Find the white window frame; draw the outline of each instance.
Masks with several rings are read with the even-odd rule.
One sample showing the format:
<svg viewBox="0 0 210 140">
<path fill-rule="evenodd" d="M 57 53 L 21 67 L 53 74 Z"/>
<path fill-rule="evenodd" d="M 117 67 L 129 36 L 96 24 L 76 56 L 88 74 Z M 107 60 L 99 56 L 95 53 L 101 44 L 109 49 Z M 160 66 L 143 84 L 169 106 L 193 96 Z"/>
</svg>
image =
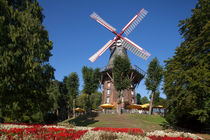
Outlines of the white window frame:
<svg viewBox="0 0 210 140">
<path fill-rule="evenodd" d="M 110 95 L 111 94 L 111 90 L 109 89 L 107 89 L 107 95 Z"/>
<path fill-rule="evenodd" d="M 132 99 L 132 104 L 134 104 L 134 99 Z"/>
<path fill-rule="evenodd" d="M 134 95 L 134 91 L 132 89 L 131 91 L 131 95 Z"/>
<path fill-rule="evenodd" d="M 122 97 L 122 102 L 124 102 L 124 97 Z"/>
<path fill-rule="evenodd" d="M 110 103 L 110 98 L 107 98 L 106 102 L 109 103 Z"/>
<path fill-rule="evenodd" d="M 111 87 L 111 82 L 108 82 L 107 85 L 108 89 L 112 88 Z"/>
</svg>

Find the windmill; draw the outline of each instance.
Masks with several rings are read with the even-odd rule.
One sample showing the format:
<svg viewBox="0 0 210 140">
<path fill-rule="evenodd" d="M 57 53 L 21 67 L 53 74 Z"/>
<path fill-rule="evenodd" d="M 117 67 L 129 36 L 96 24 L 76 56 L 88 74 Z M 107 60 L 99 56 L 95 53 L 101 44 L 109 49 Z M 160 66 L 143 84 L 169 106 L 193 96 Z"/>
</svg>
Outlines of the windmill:
<svg viewBox="0 0 210 140">
<path fill-rule="evenodd" d="M 104 20 L 97 14 L 94 12 L 89 16 L 109 30 L 116 35 L 113 40 L 109 40 L 104 46 L 88 59 L 92 62 L 93 62 L 97 60 L 109 47 L 111 52 L 111 53 L 108 64 L 104 70 L 102 71 L 101 80 L 101 84 L 103 84 L 103 103 L 110 103 L 114 105 L 116 108 L 117 104 L 116 102 L 117 100 L 117 92 L 114 87 L 112 75 L 113 61 L 116 55 L 119 55 L 127 57 L 127 50 L 129 50 L 137 56 L 145 60 L 146 60 L 150 57 L 150 53 L 149 53 L 126 37 L 122 37 L 123 33 L 124 33 L 128 36 L 143 19 L 147 14 L 148 13 L 145 9 L 141 9 L 128 23 L 122 30 L 121 33 L 117 33 L 115 28 L 109 24 Z M 145 72 L 135 65 L 135 69 L 132 69 L 130 76 L 132 80 L 132 84 L 130 89 L 125 91 L 124 91 L 122 101 L 124 103 L 122 107 L 124 108 L 127 105 L 136 103 L 135 102 L 135 88 L 143 78 L 145 74 Z"/>
</svg>

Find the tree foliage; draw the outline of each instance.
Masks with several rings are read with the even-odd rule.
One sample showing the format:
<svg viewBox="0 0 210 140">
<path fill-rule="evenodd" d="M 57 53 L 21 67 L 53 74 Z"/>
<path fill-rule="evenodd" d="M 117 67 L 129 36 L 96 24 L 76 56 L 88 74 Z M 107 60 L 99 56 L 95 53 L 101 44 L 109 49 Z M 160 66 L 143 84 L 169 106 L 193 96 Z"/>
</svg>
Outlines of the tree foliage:
<svg viewBox="0 0 210 140">
<path fill-rule="evenodd" d="M 85 65 L 82 69 L 83 78 L 84 82 L 83 92 L 88 95 L 88 107 L 89 113 L 91 108 L 92 108 L 91 105 L 90 101 L 90 97 L 92 93 L 96 92 L 99 86 L 100 74 L 100 69 L 96 68 L 98 69 L 89 68 L 86 66 Z"/>
<path fill-rule="evenodd" d="M 77 106 L 84 109 L 84 110 L 88 110 L 88 95 L 84 93 L 83 93 L 79 95 L 77 99 L 77 103 L 76 101 Z"/>
<path fill-rule="evenodd" d="M 75 110 L 74 110 L 76 106 L 76 98 L 79 92 L 79 78 L 77 74 L 78 73 L 72 72 L 74 73 L 70 73 L 70 74 L 67 78 L 65 82 L 65 83 L 67 90 L 67 104 L 69 105 L 67 105 L 69 109 L 69 111 L 71 110 L 73 111 L 73 115 L 75 118 Z M 69 119 L 70 115 L 70 113 L 68 116 Z"/>
<path fill-rule="evenodd" d="M 163 69 L 161 65 L 160 65 L 158 60 L 155 56 L 155 58 L 153 58 L 148 67 L 147 72 L 147 76 L 145 80 L 146 89 L 148 90 L 152 90 L 150 91 L 155 92 L 158 88 L 162 79 L 163 75 Z"/>
<path fill-rule="evenodd" d="M 131 85 L 131 80 L 130 80 L 128 75 L 131 69 L 131 65 L 129 59 L 127 57 L 123 57 L 119 55 L 117 56 L 115 56 L 114 63 L 113 71 L 114 79 L 114 86 L 117 91 L 121 91 L 130 87 Z"/>
<path fill-rule="evenodd" d="M 145 96 L 141 98 L 141 103 L 144 104 L 149 103 L 149 101 L 147 97 Z"/>
<path fill-rule="evenodd" d="M 70 74 L 67 78 L 66 83 L 66 87 L 68 91 L 68 95 L 73 97 L 74 100 L 77 96 L 79 92 L 79 88 L 78 90 L 79 86 L 79 78 L 77 73 L 75 72 L 71 73 Z"/>
<path fill-rule="evenodd" d="M 52 43 L 49 39 L 47 31 L 42 24 L 43 18 L 42 9 L 39 4 L 36 0 L 24 0 L 26 1 L 15 0 L 11 1 L 7 0 L 1 0 L 0 3 L 0 68 L 1 71 L 0 76 L 0 114 L 8 121 L 16 121 L 33 122 L 37 121 L 39 122 L 43 120 L 43 115 L 47 112 L 49 108 L 48 103 L 48 96 L 46 91 L 47 87 L 49 87 L 51 79 L 54 78 L 54 70 L 48 62 L 51 55 Z"/>
<path fill-rule="evenodd" d="M 210 37 L 210 23 L 209 19 L 210 15 L 210 0 L 199 0 L 196 5 L 196 6 L 192 11 L 192 16 L 184 20 L 181 20 L 179 25 L 181 34 L 184 40 L 179 47 L 176 48 L 175 55 L 170 59 L 166 61 L 165 81 L 164 88 L 167 98 L 169 106 L 169 113 L 167 118 L 170 123 L 182 126 L 191 127 L 191 128 L 200 126 L 201 125 L 210 125 L 210 85 L 209 87 L 210 79 L 209 63 Z"/>
<path fill-rule="evenodd" d="M 100 92 L 95 92 L 91 94 L 90 99 L 90 103 L 92 108 L 90 109 L 97 109 L 100 105 L 102 101 L 102 93 Z M 84 93 L 80 95 L 79 96 L 77 99 L 77 106 L 86 110 L 88 109 L 88 95 Z"/>
<path fill-rule="evenodd" d="M 163 75 L 163 69 L 161 65 L 160 65 L 158 60 L 156 57 L 150 62 L 147 72 L 147 76 L 145 82 L 145 83 L 147 90 L 151 90 L 152 91 L 151 96 L 150 104 L 149 113 L 151 116 L 152 112 L 153 99 L 155 92 L 155 90 L 156 92 L 158 88 L 162 79 Z"/>
<path fill-rule="evenodd" d="M 138 104 L 142 104 L 141 101 L 141 97 L 140 93 L 137 93 L 136 98 L 137 105 Z"/>
<path fill-rule="evenodd" d="M 56 81 L 52 81 L 50 86 L 47 91 L 48 95 L 49 95 L 49 99 L 51 103 L 51 107 L 50 111 L 51 111 L 56 114 L 59 108 L 59 99 L 61 95 L 60 90 L 60 85 L 59 81 L 55 80 Z"/>
<path fill-rule="evenodd" d="M 156 91 L 154 95 L 153 102 L 154 107 L 155 106 L 159 105 L 160 97 L 160 92 L 158 91 Z"/>
</svg>

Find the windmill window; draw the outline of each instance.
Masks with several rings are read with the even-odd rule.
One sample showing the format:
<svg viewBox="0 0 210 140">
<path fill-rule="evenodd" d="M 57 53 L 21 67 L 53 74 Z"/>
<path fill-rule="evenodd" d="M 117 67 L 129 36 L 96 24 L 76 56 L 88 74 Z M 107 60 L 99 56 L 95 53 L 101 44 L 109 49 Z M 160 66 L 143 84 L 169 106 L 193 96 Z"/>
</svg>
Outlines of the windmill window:
<svg viewBox="0 0 210 140">
<path fill-rule="evenodd" d="M 122 102 L 124 102 L 124 97 L 122 97 Z"/>
<path fill-rule="evenodd" d="M 132 89 L 131 94 L 134 95 L 134 91 Z"/>
<path fill-rule="evenodd" d="M 111 102 L 110 101 L 110 98 L 107 98 L 107 103 Z"/>
<path fill-rule="evenodd" d="M 111 91 L 109 88 L 107 91 L 108 96 L 109 94 L 110 96 Z"/>
<path fill-rule="evenodd" d="M 109 81 L 108 84 L 107 83 L 109 90 L 111 86 L 111 83 Z"/>
<path fill-rule="evenodd" d="M 134 104 L 134 99 L 132 99 L 132 104 Z"/>
</svg>

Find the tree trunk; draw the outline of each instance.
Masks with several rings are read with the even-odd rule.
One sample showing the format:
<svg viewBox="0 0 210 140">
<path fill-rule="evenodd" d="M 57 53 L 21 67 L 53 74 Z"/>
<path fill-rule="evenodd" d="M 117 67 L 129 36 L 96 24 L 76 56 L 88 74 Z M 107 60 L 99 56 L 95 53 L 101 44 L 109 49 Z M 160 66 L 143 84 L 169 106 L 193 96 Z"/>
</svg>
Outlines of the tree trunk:
<svg viewBox="0 0 210 140">
<path fill-rule="evenodd" d="M 70 110 L 68 106 L 68 119 L 70 119 Z"/>
<path fill-rule="evenodd" d="M 67 118 L 70 119 L 70 109 L 68 101 L 67 104 Z"/>
<path fill-rule="evenodd" d="M 92 115 L 91 114 L 91 106 L 90 99 L 90 95 L 88 93 L 88 108 L 87 106 L 88 110 L 88 114 Z"/>
<path fill-rule="evenodd" d="M 149 109 L 149 115 L 153 114 L 152 113 L 152 107 L 153 101 L 154 93 L 153 90 L 151 95 L 153 95 L 151 97 Z"/>
<path fill-rule="evenodd" d="M 59 115 L 59 110 L 57 108 L 56 113 L 57 118 Z"/>
<path fill-rule="evenodd" d="M 121 115 L 121 111 L 122 101 L 122 91 L 120 91 L 120 95 L 118 105 L 118 110 L 117 111 L 118 115 Z M 119 104 L 119 102 L 120 102 L 120 103 Z"/>
<path fill-rule="evenodd" d="M 76 99 L 73 99 L 73 118 L 76 118 L 75 107 L 75 105 Z"/>
</svg>

